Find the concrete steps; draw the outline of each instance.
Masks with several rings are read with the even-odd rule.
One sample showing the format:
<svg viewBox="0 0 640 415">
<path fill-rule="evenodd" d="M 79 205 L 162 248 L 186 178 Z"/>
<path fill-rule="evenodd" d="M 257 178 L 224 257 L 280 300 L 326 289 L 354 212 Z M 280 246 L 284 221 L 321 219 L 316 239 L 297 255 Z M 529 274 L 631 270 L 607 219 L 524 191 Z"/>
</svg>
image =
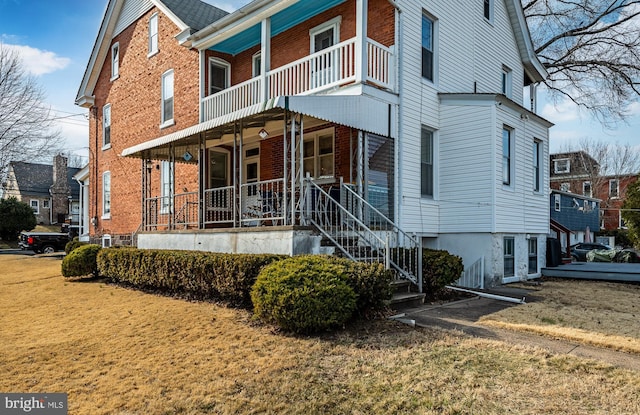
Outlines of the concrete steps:
<svg viewBox="0 0 640 415">
<path fill-rule="evenodd" d="M 396 280 L 391 283 L 394 290 L 392 297 L 389 301 L 390 308 L 394 310 L 400 310 L 414 308 L 421 306 L 424 302 L 425 295 L 427 294 L 414 292 L 411 291 L 412 283 L 406 280 Z"/>
</svg>

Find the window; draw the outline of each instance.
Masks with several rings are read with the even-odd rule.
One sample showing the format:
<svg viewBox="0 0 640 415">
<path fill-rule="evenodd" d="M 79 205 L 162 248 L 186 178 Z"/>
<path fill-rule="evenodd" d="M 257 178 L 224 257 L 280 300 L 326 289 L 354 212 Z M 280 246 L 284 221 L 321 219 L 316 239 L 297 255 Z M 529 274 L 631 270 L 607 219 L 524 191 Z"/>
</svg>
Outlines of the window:
<svg viewBox="0 0 640 415">
<path fill-rule="evenodd" d="M 560 191 L 565 192 L 570 192 L 570 183 L 561 183 L 560 186 Z"/>
<path fill-rule="evenodd" d="M 618 179 L 613 179 L 609 180 L 609 197 L 612 198 L 618 198 L 619 196 L 619 183 Z"/>
<path fill-rule="evenodd" d="M 504 273 L 504 277 L 515 276 L 514 246 L 514 237 L 504 237 L 503 243 Z"/>
<path fill-rule="evenodd" d="M 30 205 L 34 213 L 35 214 L 39 214 L 39 201 L 37 200 L 32 200 L 34 199 L 30 200 Z"/>
<path fill-rule="evenodd" d="M 583 195 L 588 197 L 592 197 L 592 190 L 591 183 L 590 181 L 587 181 L 583 182 Z"/>
<path fill-rule="evenodd" d="M 557 194 L 555 194 L 554 197 L 554 210 L 560 212 L 561 210 L 561 195 Z"/>
<path fill-rule="evenodd" d="M 219 92 L 229 87 L 230 64 L 222 60 L 218 59 L 211 58 L 209 61 L 209 95 L 214 94 Z"/>
<path fill-rule="evenodd" d="M 111 195 L 110 172 L 108 171 L 103 173 L 102 182 L 102 209 L 103 213 L 102 218 L 110 218 L 111 206 Z"/>
<path fill-rule="evenodd" d="M 112 45 L 111 52 L 111 80 L 117 79 L 119 76 L 119 43 L 116 42 L 116 43 Z"/>
<path fill-rule="evenodd" d="M 619 213 L 619 228 L 622 229 L 628 229 L 628 227 L 627 227 L 623 217 L 622 214 L 622 210 L 620 210 Z"/>
<path fill-rule="evenodd" d="M 533 190 L 537 192 L 541 191 L 541 171 L 542 173 L 541 164 L 541 153 L 542 143 L 538 140 L 533 140 L 533 153 L 532 157 L 533 165 Z"/>
<path fill-rule="evenodd" d="M 167 161 L 162 161 L 161 164 L 160 178 L 161 184 L 161 213 L 170 213 L 172 204 L 171 200 L 173 185 L 173 175 L 171 163 Z"/>
<path fill-rule="evenodd" d="M 485 18 L 486 19 L 490 21 L 492 20 L 493 14 L 493 0 L 484 0 L 483 9 L 483 14 Z"/>
<path fill-rule="evenodd" d="M 162 75 L 162 126 L 171 125 L 173 124 L 174 114 L 174 75 L 173 70 L 169 70 Z"/>
<path fill-rule="evenodd" d="M 331 128 L 314 133 L 308 134 L 303 144 L 303 174 L 306 178 L 307 173 L 313 178 L 334 178 L 334 130 Z"/>
<path fill-rule="evenodd" d="M 311 63 L 311 87 L 315 88 L 327 85 L 338 79 L 338 67 L 335 63 L 339 58 L 337 51 L 334 51 L 322 54 L 322 58 L 314 59 Z M 338 17 L 313 28 L 310 31 L 310 49 L 311 53 L 316 53 L 331 47 L 339 42 L 340 37 L 339 32 L 341 20 L 340 15 Z"/>
<path fill-rule="evenodd" d="M 111 115 L 111 106 L 112 105 L 108 104 L 103 107 L 103 144 L 102 142 L 103 149 L 110 148 L 110 137 Z"/>
<path fill-rule="evenodd" d="M 158 53 L 158 14 L 155 14 L 150 17 L 149 21 L 148 32 L 148 56 Z"/>
<path fill-rule="evenodd" d="M 533 274 L 538 272 L 537 238 L 530 238 L 528 241 L 528 273 Z"/>
<path fill-rule="evenodd" d="M 309 31 L 310 37 L 310 50 L 312 54 L 328 48 L 338 43 L 340 38 L 339 34 L 341 21 L 341 17 L 339 16 L 313 28 Z"/>
<path fill-rule="evenodd" d="M 433 132 L 424 127 L 423 126 L 421 137 L 421 196 L 433 197 L 434 193 L 434 147 Z"/>
<path fill-rule="evenodd" d="M 50 207 L 49 200 L 43 200 L 43 208 L 48 208 Z"/>
<path fill-rule="evenodd" d="M 422 76 L 432 82 L 434 82 L 435 76 L 435 20 L 423 12 L 422 19 Z"/>
<path fill-rule="evenodd" d="M 259 76 L 261 73 L 261 52 L 259 51 L 252 56 L 252 76 L 255 77 Z"/>
<path fill-rule="evenodd" d="M 512 138 L 512 130 L 506 127 L 503 127 L 502 144 L 502 162 L 503 184 L 508 185 L 512 185 L 512 145 L 513 147 Z"/>
<path fill-rule="evenodd" d="M 503 66 L 502 70 L 501 91 L 502 94 L 509 98 L 512 98 L 512 71 L 507 66 Z"/>
<path fill-rule="evenodd" d="M 555 160 L 554 161 L 554 173 L 558 174 L 559 173 L 569 173 L 570 171 L 570 160 L 568 159 L 557 159 Z"/>
<path fill-rule="evenodd" d="M 243 160 L 244 166 L 244 183 L 250 184 L 251 183 L 257 183 L 260 179 L 259 171 L 260 153 L 260 147 L 252 147 L 244 150 L 245 156 Z M 248 189 L 247 195 L 250 196 L 256 195 L 258 190 L 256 186 L 249 186 Z"/>
</svg>

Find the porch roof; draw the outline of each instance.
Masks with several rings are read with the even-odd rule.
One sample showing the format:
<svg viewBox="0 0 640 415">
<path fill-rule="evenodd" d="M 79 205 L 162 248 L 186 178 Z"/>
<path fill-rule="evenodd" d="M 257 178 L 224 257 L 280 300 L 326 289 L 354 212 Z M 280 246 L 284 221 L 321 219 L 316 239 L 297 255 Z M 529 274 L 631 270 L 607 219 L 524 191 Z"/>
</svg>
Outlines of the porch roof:
<svg viewBox="0 0 640 415">
<path fill-rule="evenodd" d="M 383 136 L 393 136 L 395 129 L 391 127 L 391 121 L 392 113 L 390 104 L 366 95 L 336 95 L 326 96 L 280 96 L 198 124 L 124 149 L 120 155 L 124 156 L 142 158 L 153 158 L 153 150 L 166 147 L 172 144 L 179 146 L 187 146 L 197 144 L 200 134 L 232 123 L 245 118 L 279 109 L 286 110 L 365 131 Z"/>
</svg>

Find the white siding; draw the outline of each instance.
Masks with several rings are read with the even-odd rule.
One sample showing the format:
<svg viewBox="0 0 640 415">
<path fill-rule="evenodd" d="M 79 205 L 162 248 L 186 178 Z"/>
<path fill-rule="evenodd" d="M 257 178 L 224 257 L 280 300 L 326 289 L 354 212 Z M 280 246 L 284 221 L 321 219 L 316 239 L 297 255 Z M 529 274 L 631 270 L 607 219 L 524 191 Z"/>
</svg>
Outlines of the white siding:
<svg viewBox="0 0 640 415">
<path fill-rule="evenodd" d="M 115 37 L 137 20 L 153 7 L 151 0 L 125 0 L 114 30 L 113 37 Z"/>
</svg>

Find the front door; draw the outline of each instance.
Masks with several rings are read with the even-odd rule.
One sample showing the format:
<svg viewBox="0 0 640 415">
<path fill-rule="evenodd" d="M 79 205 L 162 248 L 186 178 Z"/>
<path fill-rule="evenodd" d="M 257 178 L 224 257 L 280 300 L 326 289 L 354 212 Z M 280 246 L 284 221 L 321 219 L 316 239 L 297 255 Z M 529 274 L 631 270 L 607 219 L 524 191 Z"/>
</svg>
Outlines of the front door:
<svg viewBox="0 0 640 415">
<path fill-rule="evenodd" d="M 229 184 L 229 153 L 223 150 L 211 149 L 209 152 L 208 177 L 208 187 L 205 193 L 205 201 L 207 212 L 207 222 L 226 222 L 232 219 L 232 213 L 233 189 Z"/>
</svg>

